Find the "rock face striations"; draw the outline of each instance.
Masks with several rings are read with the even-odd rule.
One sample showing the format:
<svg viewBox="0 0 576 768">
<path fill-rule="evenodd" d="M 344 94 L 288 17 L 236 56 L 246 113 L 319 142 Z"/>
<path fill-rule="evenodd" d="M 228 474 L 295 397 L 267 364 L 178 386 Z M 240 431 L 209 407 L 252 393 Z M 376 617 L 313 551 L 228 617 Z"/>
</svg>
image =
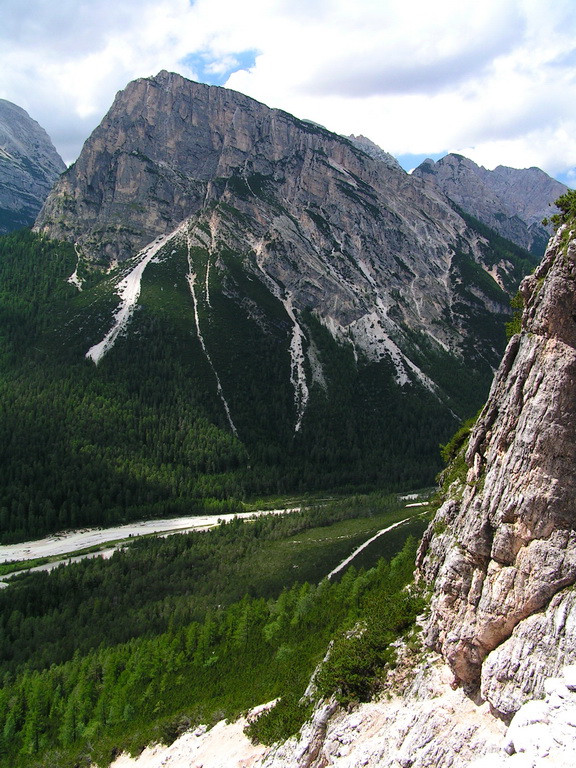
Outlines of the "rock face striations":
<svg viewBox="0 0 576 768">
<path fill-rule="evenodd" d="M 283 302 L 292 322 L 305 309 L 313 312 L 336 338 L 350 340 L 369 360 L 392 360 L 399 384 L 415 379 L 433 392 L 437 385 L 421 368 L 422 358 L 429 354 L 473 358 L 489 369 L 499 359 L 497 324 L 507 312 L 507 297 L 500 287 L 510 289 L 517 276 L 517 264 L 495 256 L 488 242 L 464 222 L 439 191 L 408 175 L 366 139 L 349 140 L 229 90 L 194 83 L 163 71 L 157 77 L 136 80 L 119 93 L 109 113 L 87 142 L 78 161 L 62 176 L 37 219 L 36 228 L 53 238 L 73 241 L 89 261 L 108 267 L 126 261 L 158 236 L 167 236 L 185 221 L 197 245 L 209 249 L 219 270 L 224 264 L 217 256 L 223 247 L 236 253 L 245 268 Z"/>
<path fill-rule="evenodd" d="M 501 166 L 489 171 L 461 155 L 449 154 L 436 162 L 429 158 L 413 171 L 414 175 L 432 182 L 463 210 L 493 229 L 502 236 L 540 256 L 544 252 L 550 233 L 542 224 L 542 220 L 550 215 L 550 205 L 566 191 L 567 187 L 537 168 L 517 169 Z"/>
<path fill-rule="evenodd" d="M 575 659 L 576 619 L 573 586 L 576 581 L 576 515 L 574 503 L 576 488 L 576 242 L 573 233 L 564 225 L 552 240 L 540 267 L 520 285 L 525 304 L 521 333 L 511 339 L 486 404 L 470 436 L 465 456 L 466 476 L 452 486 L 449 499 L 442 505 L 421 547 L 420 570 L 433 588 L 432 613 L 428 625 L 428 640 L 448 661 L 460 682 L 482 686 L 482 694 L 502 715 L 512 715 L 529 695 L 541 694 L 544 679 Z"/>
<path fill-rule="evenodd" d="M 0 99 L 0 233 L 4 233 L 27 226 L 32 225 L 53 184 L 66 167 L 45 131 L 22 109 L 8 101 Z"/>
</svg>

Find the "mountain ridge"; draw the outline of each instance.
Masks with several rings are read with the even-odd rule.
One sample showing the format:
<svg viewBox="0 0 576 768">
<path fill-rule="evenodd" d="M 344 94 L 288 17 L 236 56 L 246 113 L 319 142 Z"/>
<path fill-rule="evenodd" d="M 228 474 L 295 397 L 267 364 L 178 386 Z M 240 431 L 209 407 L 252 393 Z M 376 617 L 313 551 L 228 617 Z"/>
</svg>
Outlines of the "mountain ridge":
<svg viewBox="0 0 576 768">
<path fill-rule="evenodd" d="M 575 243 L 568 223 L 558 229 L 539 268 L 521 283 L 524 309 L 521 333 L 511 339 L 486 404 L 470 436 L 465 453 L 464 476 L 438 514 L 437 525 L 447 530 L 422 546 L 421 567 L 427 580 L 436 584 L 428 640 L 445 655 L 459 681 L 481 686 L 494 709 L 509 715 L 527 693 L 542 693 L 542 672 L 528 680 L 523 663 L 524 680 L 503 698 L 500 685 L 486 679 L 487 671 L 500 667 L 522 622 L 551 606 L 553 597 L 566 595 L 566 588 L 576 581 L 574 522 L 570 501 L 573 493 L 572 465 L 575 441 L 572 405 L 575 336 L 573 316 Z M 544 667 L 548 648 L 541 653 L 535 648 L 530 659 L 535 668 Z M 570 660 L 570 650 L 559 651 L 555 671 Z"/>
<path fill-rule="evenodd" d="M 298 311 L 311 308 L 340 339 L 351 334 L 363 353 L 374 359 L 384 354 L 397 361 L 398 376 L 405 377 L 410 364 L 397 346 L 403 324 L 416 331 L 424 322 L 432 344 L 457 354 L 465 331 L 451 332 L 441 314 L 448 311 L 453 326 L 462 324 L 445 284 L 459 280 L 458 251 L 463 242 L 463 257 L 488 272 L 478 294 L 457 307 L 484 302 L 485 310 L 506 313 L 506 299 L 496 284 L 510 285 L 511 264 L 502 262 L 486 266 L 480 236 L 447 207 L 445 201 L 395 167 L 388 167 L 384 184 L 381 180 L 382 166 L 349 140 L 223 88 L 199 85 L 165 72 L 156 77 L 135 81 L 118 95 L 110 112 L 86 144 L 84 154 L 61 179 L 37 219 L 36 229 L 56 239 L 73 240 L 89 260 L 103 260 L 103 265 L 120 263 L 159 236 L 168 235 L 186 218 L 200 216 L 197 229 L 210 229 L 206 245 L 213 249 L 221 230 L 236 249 L 247 248 L 253 253 L 251 269 Z M 390 299 L 395 289 L 402 291 L 408 279 L 412 282 L 413 307 Z M 159 121 L 159 115 L 170 115 L 170 123 Z"/>
<path fill-rule="evenodd" d="M 493 229 L 501 235 L 541 257 L 551 234 L 551 228 L 544 225 L 542 221 L 550 216 L 550 208 L 558 197 L 567 191 L 567 187 L 538 168 L 517 169 L 499 165 L 491 171 L 456 153 L 450 153 L 437 161 L 427 158 L 412 173 L 438 187 L 459 207 Z"/>
</svg>

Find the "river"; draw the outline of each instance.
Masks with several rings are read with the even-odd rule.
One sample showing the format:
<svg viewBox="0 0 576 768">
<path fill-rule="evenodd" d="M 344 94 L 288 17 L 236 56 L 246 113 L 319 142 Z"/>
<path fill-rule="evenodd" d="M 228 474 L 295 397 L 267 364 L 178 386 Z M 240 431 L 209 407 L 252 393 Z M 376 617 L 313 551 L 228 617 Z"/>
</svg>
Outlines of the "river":
<svg viewBox="0 0 576 768">
<path fill-rule="evenodd" d="M 0 545 L 0 563 L 29 560 L 47 557 L 60 556 L 112 542 L 119 542 L 138 536 L 154 534 L 182 533 L 187 531 L 207 529 L 234 518 L 248 518 L 268 514 L 282 514 L 299 510 L 300 507 L 225 514 L 215 516 L 203 515 L 143 521 L 103 529 L 99 528 L 77 530 L 58 533 L 42 539 L 18 543 L 11 545 Z"/>
</svg>

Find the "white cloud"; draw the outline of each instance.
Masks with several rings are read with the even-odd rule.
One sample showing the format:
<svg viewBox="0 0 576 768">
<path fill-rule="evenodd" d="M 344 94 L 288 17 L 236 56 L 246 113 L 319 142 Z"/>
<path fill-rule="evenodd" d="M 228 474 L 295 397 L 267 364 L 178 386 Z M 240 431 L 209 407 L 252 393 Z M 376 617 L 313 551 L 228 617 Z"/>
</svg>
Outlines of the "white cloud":
<svg viewBox="0 0 576 768">
<path fill-rule="evenodd" d="M 195 78 L 213 76 L 220 83 L 235 66 L 246 67 L 230 76 L 226 84 L 264 102 L 320 123 L 337 132 L 367 135 L 394 155 L 460 151 L 490 168 L 497 164 L 524 166 L 537 165 L 554 174 L 568 174 L 576 165 L 576 11 L 573 0 L 505 0 L 436 0 L 435 4 L 416 0 L 243 0 L 91 0 L 65 0 L 48 4 L 41 0 L 4 0 L 0 44 L 0 95 L 22 106 L 47 129 L 66 160 L 74 160 L 84 139 L 108 109 L 116 92 L 134 78 L 167 69 Z"/>
</svg>

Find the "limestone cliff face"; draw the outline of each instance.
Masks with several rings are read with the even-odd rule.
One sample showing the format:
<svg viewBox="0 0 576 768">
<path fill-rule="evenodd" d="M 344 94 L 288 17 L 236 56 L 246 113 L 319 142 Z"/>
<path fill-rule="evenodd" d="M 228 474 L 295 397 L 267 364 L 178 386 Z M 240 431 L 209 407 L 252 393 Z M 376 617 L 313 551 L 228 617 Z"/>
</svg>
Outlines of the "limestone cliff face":
<svg viewBox="0 0 576 768">
<path fill-rule="evenodd" d="M 36 228 L 54 238 L 73 241 L 85 257 L 106 267 L 127 260 L 154 239 L 173 231 L 184 221 L 202 236 L 214 256 L 223 247 L 235 252 L 253 274 L 284 300 L 290 314 L 311 309 L 338 339 L 351 339 L 370 360 L 392 359 L 400 384 L 415 378 L 432 390 L 435 385 L 417 369 L 423 356 L 453 354 L 489 369 L 500 359 L 499 336 L 508 301 L 501 287 L 509 288 L 516 266 L 493 256 L 489 244 L 456 213 L 440 191 L 407 174 L 366 139 L 349 140 L 227 89 L 193 83 L 166 71 L 157 76 L 133 81 L 119 94 L 107 116 L 86 143 L 80 158 L 61 178 L 36 221 Z"/>
<path fill-rule="evenodd" d="M 382 161 L 375 162 L 362 145 L 331 133 L 320 126 L 296 118 L 227 89 L 191 82 L 174 73 L 161 72 L 157 77 L 135 80 L 118 94 L 108 114 L 86 143 L 79 159 L 62 178 L 38 218 L 37 227 L 56 238 L 76 239 L 92 258 L 123 261 L 159 235 L 167 234 L 186 218 L 222 199 L 239 203 L 247 215 L 257 200 L 275 194 L 276 214 L 309 211 L 309 216 L 327 218 L 326 225 L 315 219 L 320 228 L 329 229 L 338 207 L 344 225 L 349 208 L 363 220 L 352 224 L 352 233 L 361 232 L 367 240 L 385 228 L 402 231 L 397 240 L 407 239 L 409 244 L 393 243 L 400 258 L 427 236 L 433 241 L 426 256 L 434 257 L 434 248 L 465 232 L 465 225 L 457 215 L 448 211 L 441 193 L 425 190 L 393 163 L 381 182 Z M 317 229 L 310 220 L 306 229 Z M 373 221 L 378 207 L 377 223 Z"/>
<path fill-rule="evenodd" d="M 537 168 L 517 169 L 501 166 L 489 171 L 461 155 L 449 154 L 436 162 L 427 158 L 412 174 L 432 183 L 440 189 L 464 211 L 470 214 L 508 239 L 541 256 L 551 234 L 542 224 L 543 219 L 550 216 L 550 206 L 558 197 L 566 192 L 567 187 Z"/>
<path fill-rule="evenodd" d="M 442 506 L 424 539 L 419 558 L 420 571 L 433 588 L 432 611 L 428 626 L 428 641 L 442 653 L 461 682 L 482 686 L 483 693 L 496 709 L 507 715 L 515 712 L 526 697 L 542 692 L 543 679 L 574 659 L 574 595 L 570 588 L 576 581 L 576 473 L 576 247 L 574 234 L 563 227 L 551 242 L 541 266 L 520 286 L 525 305 L 521 333 L 511 339 L 487 402 L 471 434 L 466 453 L 467 477 Z"/>
<path fill-rule="evenodd" d="M 58 154 L 46 132 L 23 109 L 8 101 L 0 99 L 0 233 L 32 225 L 42 205 L 59 174 L 65 170 L 65 165 Z"/>
</svg>

